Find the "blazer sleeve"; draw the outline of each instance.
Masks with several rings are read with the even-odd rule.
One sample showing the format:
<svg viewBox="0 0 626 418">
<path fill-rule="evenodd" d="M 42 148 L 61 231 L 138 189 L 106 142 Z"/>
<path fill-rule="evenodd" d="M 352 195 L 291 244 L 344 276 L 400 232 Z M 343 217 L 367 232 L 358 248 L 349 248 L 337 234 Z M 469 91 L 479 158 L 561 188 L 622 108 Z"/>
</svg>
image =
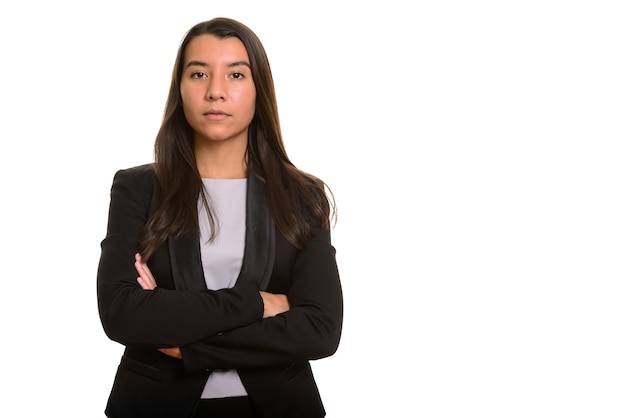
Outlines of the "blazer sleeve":
<svg viewBox="0 0 626 418">
<path fill-rule="evenodd" d="M 319 231 L 315 238 L 310 241 L 304 250 L 299 251 L 292 267 L 288 296 L 291 307 L 289 311 L 271 318 L 267 318 L 244 327 L 204 339 L 200 342 L 181 347 L 184 365 L 187 372 L 191 372 L 209 369 L 233 369 L 288 365 L 295 362 L 317 359 L 332 355 L 337 350 L 342 330 L 343 312 L 343 297 L 334 249 L 330 242 L 330 233 L 326 231 Z"/>
<path fill-rule="evenodd" d="M 247 284 L 217 291 L 184 291 L 170 290 L 159 287 L 152 291 L 141 289 L 136 280 L 138 275 L 134 267 L 134 256 L 137 251 L 137 242 L 149 215 L 151 198 L 154 186 L 154 175 L 144 170 L 133 169 L 121 170 L 116 173 L 112 184 L 107 231 L 104 239 L 101 243 L 101 254 L 97 274 L 97 294 L 99 315 L 105 332 L 109 338 L 128 346 L 160 347 L 185 345 L 203 338 L 259 321 L 263 315 L 263 302 L 255 284 Z M 159 275 L 172 274 L 161 270 L 152 270 L 158 285 Z"/>
</svg>

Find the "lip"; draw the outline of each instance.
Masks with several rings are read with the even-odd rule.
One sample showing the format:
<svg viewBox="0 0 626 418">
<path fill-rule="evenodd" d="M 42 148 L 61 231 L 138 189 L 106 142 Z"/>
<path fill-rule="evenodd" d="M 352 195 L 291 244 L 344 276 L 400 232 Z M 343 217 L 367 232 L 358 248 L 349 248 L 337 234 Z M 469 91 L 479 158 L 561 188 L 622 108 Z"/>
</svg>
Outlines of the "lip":
<svg viewBox="0 0 626 418">
<path fill-rule="evenodd" d="M 229 114 L 221 110 L 214 109 L 216 110 L 209 110 L 203 113 L 203 116 L 210 120 L 221 120 L 225 119 L 230 116 Z"/>
</svg>

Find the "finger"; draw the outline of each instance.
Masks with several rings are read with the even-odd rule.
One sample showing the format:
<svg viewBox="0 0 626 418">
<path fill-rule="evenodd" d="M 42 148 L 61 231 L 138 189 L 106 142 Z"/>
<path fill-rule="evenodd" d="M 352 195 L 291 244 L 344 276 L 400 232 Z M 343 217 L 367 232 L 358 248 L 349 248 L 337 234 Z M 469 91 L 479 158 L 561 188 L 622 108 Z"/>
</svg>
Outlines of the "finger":
<svg viewBox="0 0 626 418">
<path fill-rule="evenodd" d="M 142 263 L 141 265 L 147 277 L 152 281 L 156 283 L 156 280 L 155 280 L 153 275 L 152 275 L 151 271 L 147 265 L 148 264 Z"/>
<path fill-rule="evenodd" d="M 157 287 L 155 283 L 153 281 L 140 276 L 136 279 L 140 286 L 145 290 L 153 290 Z"/>
<path fill-rule="evenodd" d="M 147 273 L 143 265 L 139 262 L 135 262 L 134 265 L 136 270 L 142 279 L 148 280 L 151 278 L 150 277 Z"/>
<path fill-rule="evenodd" d="M 151 272 L 145 263 L 143 263 L 139 254 L 135 254 L 135 261 L 134 265 L 136 270 L 139 274 L 137 280 L 143 289 L 152 290 L 157 287 L 156 282 Z"/>
<path fill-rule="evenodd" d="M 144 289 L 148 289 L 152 290 L 157 287 L 156 282 L 150 273 L 142 267 L 141 264 L 136 263 L 135 266 L 139 274 L 139 278 L 138 276 L 137 279 Z"/>
<path fill-rule="evenodd" d="M 140 277 L 137 277 L 137 281 L 143 290 L 152 290 L 155 288 L 152 286 Z"/>
<path fill-rule="evenodd" d="M 154 281 L 156 281 L 155 280 L 151 272 L 146 263 L 143 262 L 141 255 L 138 252 L 135 256 L 136 264 L 138 263 L 140 267 L 147 277 Z"/>
<path fill-rule="evenodd" d="M 153 277 L 149 269 L 146 264 L 141 262 L 142 261 L 135 261 L 134 265 L 137 271 L 141 276 L 142 277 L 146 279 L 153 279 Z"/>
</svg>

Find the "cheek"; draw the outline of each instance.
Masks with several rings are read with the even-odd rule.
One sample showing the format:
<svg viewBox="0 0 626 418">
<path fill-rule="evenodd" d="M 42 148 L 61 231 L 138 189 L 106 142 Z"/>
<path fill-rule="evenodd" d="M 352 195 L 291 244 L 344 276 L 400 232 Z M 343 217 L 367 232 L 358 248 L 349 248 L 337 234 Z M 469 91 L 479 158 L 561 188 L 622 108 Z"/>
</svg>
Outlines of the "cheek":
<svg viewBox="0 0 626 418">
<path fill-rule="evenodd" d="M 185 90 L 181 87 L 180 91 L 181 99 L 181 103 L 184 110 L 186 110 L 187 109 L 188 97 Z"/>
<path fill-rule="evenodd" d="M 249 95 L 247 99 L 248 101 L 247 106 L 249 110 L 251 118 L 252 117 L 253 117 L 255 113 L 256 105 L 256 94 L 254 91 L 253 93 Z"/>
<path fill-rule="evenodd" d="M 250 109 L 251 107 L 254 108 L 256 100 L 256 90 L 253 84 L 252 85 L 248 85 L 242 88 L 234 89 L 231 92 L 231 98 L 238 103 L 241 108 Z"/>
<path fill-rule="evenodd" d="M 194 110 L 197 106 L 194 99 L 196 96 L 188 89 L 181 88 L 180 92 L 183 111 L 187 119 L 189 119 L 189 116 L 193 114 Z"/>
<path fill-rule="evenodd" d="M 254 116 L 256 109 L 256 98 L 257 97 L 253 96 L 249 106 L 252 116 Z"/>
<path fill-rule="evenodd" d="M 181 96 L 182 101 L 184 102 L 186 101 L 187 93 L 186 85 L 183 81 L 180 86 L 179 88 L 179 92 Z"/>
</svg>

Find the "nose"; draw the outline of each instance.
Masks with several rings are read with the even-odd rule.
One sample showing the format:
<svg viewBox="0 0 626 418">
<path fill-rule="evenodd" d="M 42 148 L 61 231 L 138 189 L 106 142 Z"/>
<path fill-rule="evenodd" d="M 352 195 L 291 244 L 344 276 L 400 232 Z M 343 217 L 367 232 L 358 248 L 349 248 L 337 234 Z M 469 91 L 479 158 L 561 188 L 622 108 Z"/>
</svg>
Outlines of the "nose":
<svg viewBox="0 0 626 418">
<path fill-rule="evenodd" d="M 210 101 L 221 100 L 225 100 L 225 88 L 224 81 L 219 76 L 215 76 L 210 78 L 210 80 L 207 86 L 206 99 Z"/>
</svg>

